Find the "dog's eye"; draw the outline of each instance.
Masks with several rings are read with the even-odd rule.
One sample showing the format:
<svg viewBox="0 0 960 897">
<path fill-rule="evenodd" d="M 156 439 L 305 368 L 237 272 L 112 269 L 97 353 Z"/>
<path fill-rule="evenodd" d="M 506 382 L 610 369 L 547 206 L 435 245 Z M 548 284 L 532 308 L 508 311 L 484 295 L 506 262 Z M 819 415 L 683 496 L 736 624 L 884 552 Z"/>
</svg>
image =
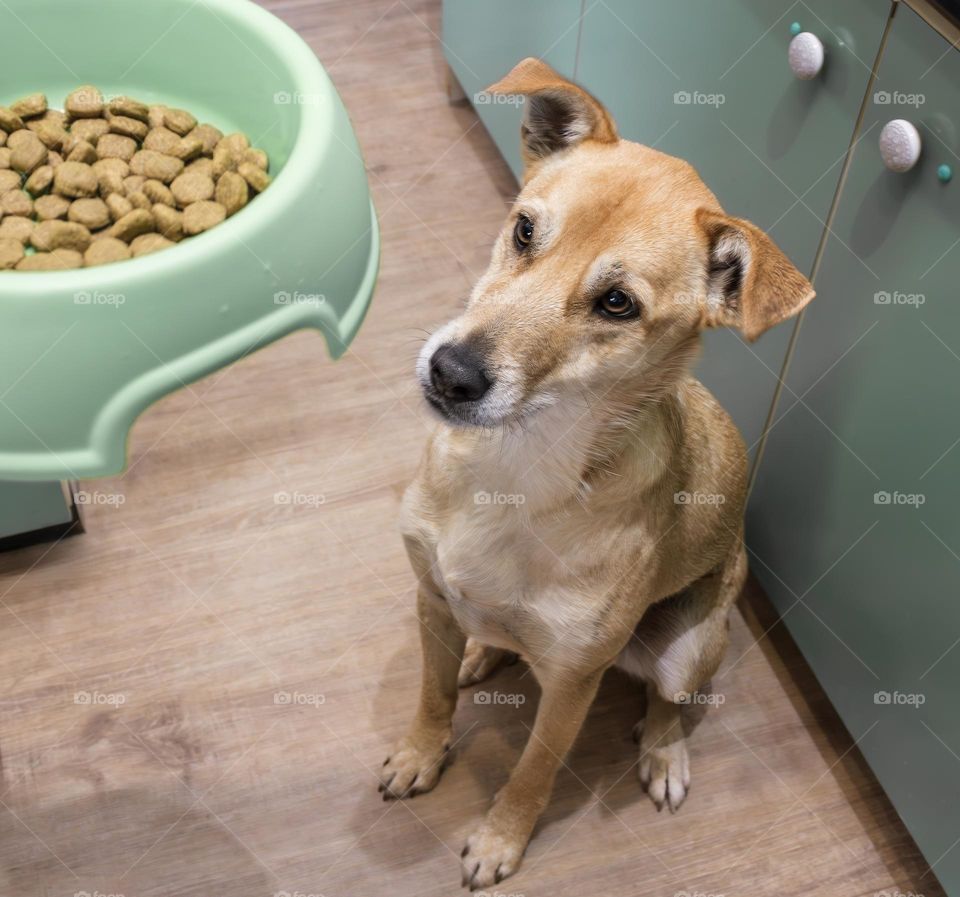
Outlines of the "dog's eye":
<svg viewBox="0 0 960 897">
<path fill-rule="evenodd" d="M 624 291 L 619 289 L 612 289 L 597 300 L 596 309 L 601 315 L 610 318 L 623 319 L 639 317 L 639 308 L 635 300 Z"/>
<path fill-rule="evenodd" d="M 534 225 L 532 221 L 525 216 L 521 215 L 518 219 L 514 231 L 514 242 L 518 250 L 522 251 L 528 247 L 532 240 L 534 232 Z"/>
</svg>

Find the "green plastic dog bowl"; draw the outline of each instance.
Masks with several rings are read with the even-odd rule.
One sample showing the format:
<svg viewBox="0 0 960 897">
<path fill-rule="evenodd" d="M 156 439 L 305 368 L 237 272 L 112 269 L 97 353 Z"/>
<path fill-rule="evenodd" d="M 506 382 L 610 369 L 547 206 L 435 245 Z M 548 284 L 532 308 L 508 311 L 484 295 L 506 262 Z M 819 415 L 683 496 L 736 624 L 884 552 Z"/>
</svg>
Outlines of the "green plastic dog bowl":
<svg viewBox="0 0 960 897">
<path fill-rule="evenodd" d="M 148 102 L 183 107 L 225 132 L 242 131 L 270 156 L 273 184 L 239 213 L 213 229 L 163 252 L 106 266 L 69 271 L 0 273 L 0 479 L 75 479 L 112 474 L 124 469 L 126 438 L 134 419 L 156 399 L 300 327 L 319 328 L 334 359 L 344 352 L 359 327 L 373 292 L 379 258 L 379 236 L 360 151 L 343 105 L 312 50 L 280 20 L 246 0 L 7 0 L 0 4 L 0 106 L 31 92 L 44 91 L 54 107 L 75 87 L 92 83 L 107 96 L 125 94 Z"/>
</svg>

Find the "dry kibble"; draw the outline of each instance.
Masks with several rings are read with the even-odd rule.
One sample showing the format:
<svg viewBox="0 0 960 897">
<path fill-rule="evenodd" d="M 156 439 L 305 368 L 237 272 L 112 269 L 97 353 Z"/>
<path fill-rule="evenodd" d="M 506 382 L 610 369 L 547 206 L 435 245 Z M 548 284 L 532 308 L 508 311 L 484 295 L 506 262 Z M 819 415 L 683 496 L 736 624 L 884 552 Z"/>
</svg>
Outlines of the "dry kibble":
<svg viewBox="0 0 960 897">
<path fill-rule="evenodd" d="M 133 206 L 127 198 L 118 193 L 108 195 L 105 201 L 109 211 L 112 221 L 116 221 L 133 211 Z"/>
<path fill-rule="evenodd" d="M 9 147 L 3 146 L 5 147 L 0 147 L 0 169 L 8 169 L 11 167 L 10 163 L 12 152 Z"/>
<path fill-rule="evenodd" d="M 8 134 L 7 147 L 13 150 L 29 144 L 36 136 L 33 132 L 28 129 L 21 129 Z"/>
<path fill-rule="evenodd" d="M 267 154 L 262 150 L 250 148 L 245 151 L 242 158 L 243 161 L 251 163 L 265 172 L 268 171 L 269 163 Z"/>
<path fill-rule="evenodd" d="M 77 251 L 66 249 L 59 249 L 52 252 L 39 252 L 24 257 L 16 266 L 15 270 L 25 271 L 67 270 L 83 266 L 83 255 Z"/>
<path fill-rule="evenodd" d="M 48 220 L 37 225 L 32 232 L 30 239 L 31 245 L 39 251 L 52 251 L 60 249 L 70 249 L 82 252 L 89 246 L 91 238 L 90 230 L 83 225 L 75 222 L 67 222 L 59 220 Z"/>
<path fill-rule="evenodd" d="M 172 207 L 176 206 L 176 201 L 170 187 L 157 180 L 147 180 L 142 187 L 142 193 L 148 197 L 152 204 L 160 204 Z"/>
<path fill-rule="evenodd" d="M 25 186 L 28 192 L 36 198 L 46 193 L 50 188 L 52 184 L 54 173 L 53 168 L 49 165 L 42 165 L 34 170 L 27 180 Z"/>
<path fill-rule="evenodd" d="M 30 217 L 33 213 L 33 201 L 23 190 L 12 190 L 0 196 L 0 210 L 4 215 Z"/>
<path fill-rule="evenodd" d="M 98 187 L 97 177 L 91 166 L 84 163 L 73 161 L 65 161 L 55 169 L 54 180 L 54 191 L 62 195 L 71 198 L 91 197 L 97 193 Z"/>
<path fill-rule="evenodd" d="M 29 119 L 44 115 L 47 111 L 48 106 L 46 96 L 41 93 L 35 93 L 22 98 L 11 104 L 10 111 L 24 119 Z"/>
<path fill-rule="evenodd" d="M 127 199 L 134 208 L 148 210 L 152 208 L 152 202 L 142 191 L 134 191 L 126 195 Z"/>
<path fill-rule="evenodd" d="M 48 164 L 55 169 L 64 161 L 62 157 L 58 152 L 51 150 L 48 154 Z"/>
<path fill-rule="evenodd" d="M 135 209 L 114 223 L 109 232 L 109 236 L 114 237 L 128 243 L 138 236 L 155 230 L 155 222 L 151 212 L 143 209 Z"/>
<path fill-rule="evenodd" d="M 6 145 L 7 136 L 7 132 L 0 129 L 0 148 Z"/>
<path fill-rule="evenodd" d="M 181 139 L 178 135 L 164 127 L 150 129 L 143 143 L 143 148 L 167 154 L 172 154 L 179 144 Z"/>
<path fill-rule="evenodd" d="M 188 136 L 179 140 L 178 144 L 173 149 L 171 154 L 185 162 L 190 161 L 201 155 L 203 147 L 199 139 Z"/>
<path fill-rule="evenodd" d="M 147 105 L 129 97 L 121 96 L 111 100 L 108 107 L 108 111 L 112 114 L 132 118 L 144 122 L 148 122 L 150 109 Z"/>
<path fill-rule="evenodd" d="M 158 233 L 148 233 L 135 238 L 130 245 L 130 249 L 134 257 L 137 257 L 170 247 L 175 244 L 170 240 Z"/>
<path fill-rule="evenodd" d="M 10 133 L 24 128 L 24 123 L 21 117 L 8 108 L 0 105 L 0 130 Z"/>
<path fill-rule="evenodd" d="M 98 191 L 101 197 L 105 199 L 112 195 L 123 195 L 124 191 L 123 178 L 114 172 L 110 171 L 105 171 L 97 174 L 98 187 Z"/>
<path fill-rule="evenodd" d="M 267 173 L 256 166 L 248 162 L 244 162 L 239 165 L 236 172 L 241 175 L 254 190 L 259 193 L 264 191 L 271 184 L 271 178 Z"/>
<path fill-rule="evenodd" d="M 111 132 L 117 134 L 131 138 L 138 141 L 143 141 L 147 135 L 149 129 L 146 123 L 140 120 L 121 115 L 110 115 L 107 121 Z"/>
<path fill-rule="evenodd" d="M 84 254 L 84 263 L 88 267 L 125 260 L 131 258 L 131 252 L 126 243 L 113 237 L 108 236 L 93 241 Z"/>
<path fill-rule="evenodd" d="M 183 225 L 183 213 L 165 205 L 157 204 L 152 210 L 158 232 L 173 242 L 178 242 L 184 238 Z"/>
<path fill-rule="evenodd" d="M 102 116 L 104 106 L 103 98 L 99 90 L 95 86 L 86 85 L 77 89 L 67 96 L 64 105 L 64 109 L 70 119 L 95 118 Z"/>
<path fill-rule="evenodd" d="M 31 129 L 31 130 L 49 150 L 59 150 L 67 139 L 68 135 L 67 131 L 61 126 L 52 121 L 44 120 L 37 122 Z M 29 124 L 34 125 L 34 121 Z"/>
<path fill-rule="evenodd" d="M 67 215 L 71 202 L 64 197 L 54 194 L 42 196 L 35 200 L 34 205 L 34 209 L 37 216 L 41 221 L 59 219 L 63 218 Z"/>
<path fill-rule="evenodd" d="M 9 269 L 14 268 L 19 261 L 24 257 L 24 246 L 20 241 L 10 238 L 0 238 L 0 269 Z"/>
<path fill-rule="evenodd" d="M 246 180 L 240 175 L 234 172 L 226 172 L 217 182 L 215 194 L 216 201 L 225 207 L 228 216 L 233 215 L 247 204 L 249 197 L 249 189 Z"/>
<path fill-rule="evenodd" d="M 131 169 L 135 174 L 142 175 L 148 178 L 156 179 L 168 184 L 174 180 L 183 170 L 185 164 L 180 160 L 170 155 L 148 150 L 142 150 L 135 155 L 131 161 Z"/>
<path fill-rule="evenodd" d="M 205 157 L 201 157 L 188 164 L 183 171 L 186 173 L 201 173 L 213 178 L 213 164 L 212 159 Z"/>
<path fill-rule="evenodd" d="M 22 178 L 18 172 L 8 169 L 0 169 L 0 196 L 8 191 L 16 189 L 20 186 Z"/>
<path fill-rule="evenodd" d="M 140 192 L 147 179 L 142 175 L 130 175 L 123 180 L 123 192 L 125 196 L 129 196 L 131 193 Z"/>
<path fill-rule="evenodd" d="M 182 208 L 197 202 L 213 199 L 215 189 L 214 181 L 209 177 L 200 173 L 190 174 L 183 173 L 172 182 L 170 189 L 177 204 Z"/>
<path fill-rule="evenodd" d="M 24 131 L 27 137 L 16 142 L 11 148 L 10 164 L 13 169 L 22 173 L 28 174 L 47 161 L 48 150 L 36 135 L 31 131 Z"/>
<path fill-rule="evenodd" d="M 183 231 L 186 236 L 196 235 L 210 229 L 223 221 L 226 217 L 226 209 L 218 203 L 210 201 L 201 201 L 188 206 L 183 213 Z"/>
<path fill-rule="evenodd" d="M 28 243 L 33 230 L 36 225 L 31 219 L 17 216 L 5 216 L 0 222 L 0 238 L 7 239 L 7 238 L 16 240 L 24 244 Z"/>
<path fill-rule="evenodd" d="M 187 111 L 180 109 L 167 109 L 164 115 L 164 125 L 170 130 L 182 137 L 186 135 L 197 126 L 197 121 L 195 117 Z"/>
<path fill-rule="evenodd" d="M 91 231 L 99 230 L 111 224 L 111 218 L 109 210 L 105 202 L 98 198 L 78 199 L 71 204 L 68 213 L 68 220 L 82 225 Z"/>
<path fill-rule="evenodd" d="M 85 140 L 92 145 L 96 146 L 100 138 L 110 132 L 110 125 L 105 119 L 98 118 L 80 120 L 74 123 L 70 128 L 70 133 L 81 140 Z"/>
<path fill-rule="evenodd" d="M 162 105 L 154 105 L 149 107 L 148 114 L 148 124 L 151 129 L 156 128 L 163 127 L 167 107 Z"/>
<path fill-rule="evenodd" d="M 97 155 L 100 159 L 117 158 L 130 162 L 137 151 L 137 143 L 132 138 L 117 134 L 110 133 L 104 135 L 98 140 L 96 148 Z"/>
<path fill-rule="evenodd" d="M 213 178 L 220 178 L 225 172 L 236 169 L 238 163 L 238 159 L 231 147 L 222 140 L 215 149 L 212 158 Z"/>
<path fill-rule="evenodd" d="M 67 161 L 72 161 L 81 162 L 93 165 L 98 159 L 97 152 L 93 145 L 84 140 L 80 140 L 67 155 Z"/>
<path fill-rule="evenodd" d="M 219 142 L 224 136 L 220 130 L 209 124 L 200 124 L 187 135 L 187 138 L 195 138 L 201 141 L 202 151 L 205 155 L 211 155 Z"/>
</svg>

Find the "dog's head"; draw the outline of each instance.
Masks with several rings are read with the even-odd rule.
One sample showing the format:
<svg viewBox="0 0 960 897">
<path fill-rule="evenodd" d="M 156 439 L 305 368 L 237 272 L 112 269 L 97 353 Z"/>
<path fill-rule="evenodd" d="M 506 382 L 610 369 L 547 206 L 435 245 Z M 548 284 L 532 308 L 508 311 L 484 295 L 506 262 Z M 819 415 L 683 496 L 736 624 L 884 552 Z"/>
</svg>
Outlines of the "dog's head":
<svg viewBox="0 0 960 897">
<path fill-rule="evenodd" d="M 429 404 L 451 424 L 489 426 L 524 417 L 559 400 L 570 389 L 617 407 L 659 395 L 689 369 L 705 327 L 734 326 L 749 340 L 802 309 L 815 296 L 811 286 L 766 234 L 749 222 L 726 215 L 689 163 L 618 137 L 612 118 L 600 102 L 537 59 L 526 59 L 488 91 L 528 97 L 521 134 L 525 169 L 523 188 L 494 247 L 490 267 L 475 286 L 465 312 L 438 330 L 425 345 L 417 365 L 418 376 Z"/>
</svg>

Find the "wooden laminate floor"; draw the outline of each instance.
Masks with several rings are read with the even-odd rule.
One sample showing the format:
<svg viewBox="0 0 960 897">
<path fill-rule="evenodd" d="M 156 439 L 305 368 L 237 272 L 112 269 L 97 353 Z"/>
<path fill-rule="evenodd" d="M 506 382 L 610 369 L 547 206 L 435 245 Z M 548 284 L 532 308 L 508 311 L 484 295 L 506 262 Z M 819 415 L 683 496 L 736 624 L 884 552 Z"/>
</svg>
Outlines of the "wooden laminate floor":
<svg viewBox="0 0 960 897">
<path fill-rule="evenodd" d="M 481 271 L 513 190 L 509 173 L 470 109 L 446 103 L 437 0 L 270 0 L 265 4 L 300 31 L 325 63 L 350 109 L 366 159 L 384 236 L 382 274 L 374 306 L 352 351 L 334 366 L 316 333 L 299 333 L 160 402 L 134 427 L 127 474 L 82 486 L 124 502 L 90 506 L 85 536 L 0 556 L 0 761 L 0 896 L 115 894 L 131 897 L 310 895 L 449 895 L 459 891 L 459 848 L 517 759 L 535 711 L 537 686 L 518 664 L 481 689 L 524 696 L 523 703 L 479 703 L 467 692 L 457 714 L 455 760 L 438 789 L 409 803 L 382 803 L 374 772 L 412 714 L 420 670 L 412 582 L 396 527 L 399 497 L 413 470 L 428 427 L 410 372 L 423 333 L 452 315 Z M 528 897 L 579 895 L 874 895 L 881 891 L 940 895 L 938 886 L 799 656 L 777 628 L 757 642 L 771 623 L 762 596 L 752 595 L 733 618 L 731 649 L 716 686 L 725 704 L 708 710 L 691 738 L 693 790 L 678 815 L 659 814 L 639 789 L 631 731 L 641 705 L 636 687 L 616 674 L 609 675 L 518 874 L 496 890 Z"/>
</svg>

